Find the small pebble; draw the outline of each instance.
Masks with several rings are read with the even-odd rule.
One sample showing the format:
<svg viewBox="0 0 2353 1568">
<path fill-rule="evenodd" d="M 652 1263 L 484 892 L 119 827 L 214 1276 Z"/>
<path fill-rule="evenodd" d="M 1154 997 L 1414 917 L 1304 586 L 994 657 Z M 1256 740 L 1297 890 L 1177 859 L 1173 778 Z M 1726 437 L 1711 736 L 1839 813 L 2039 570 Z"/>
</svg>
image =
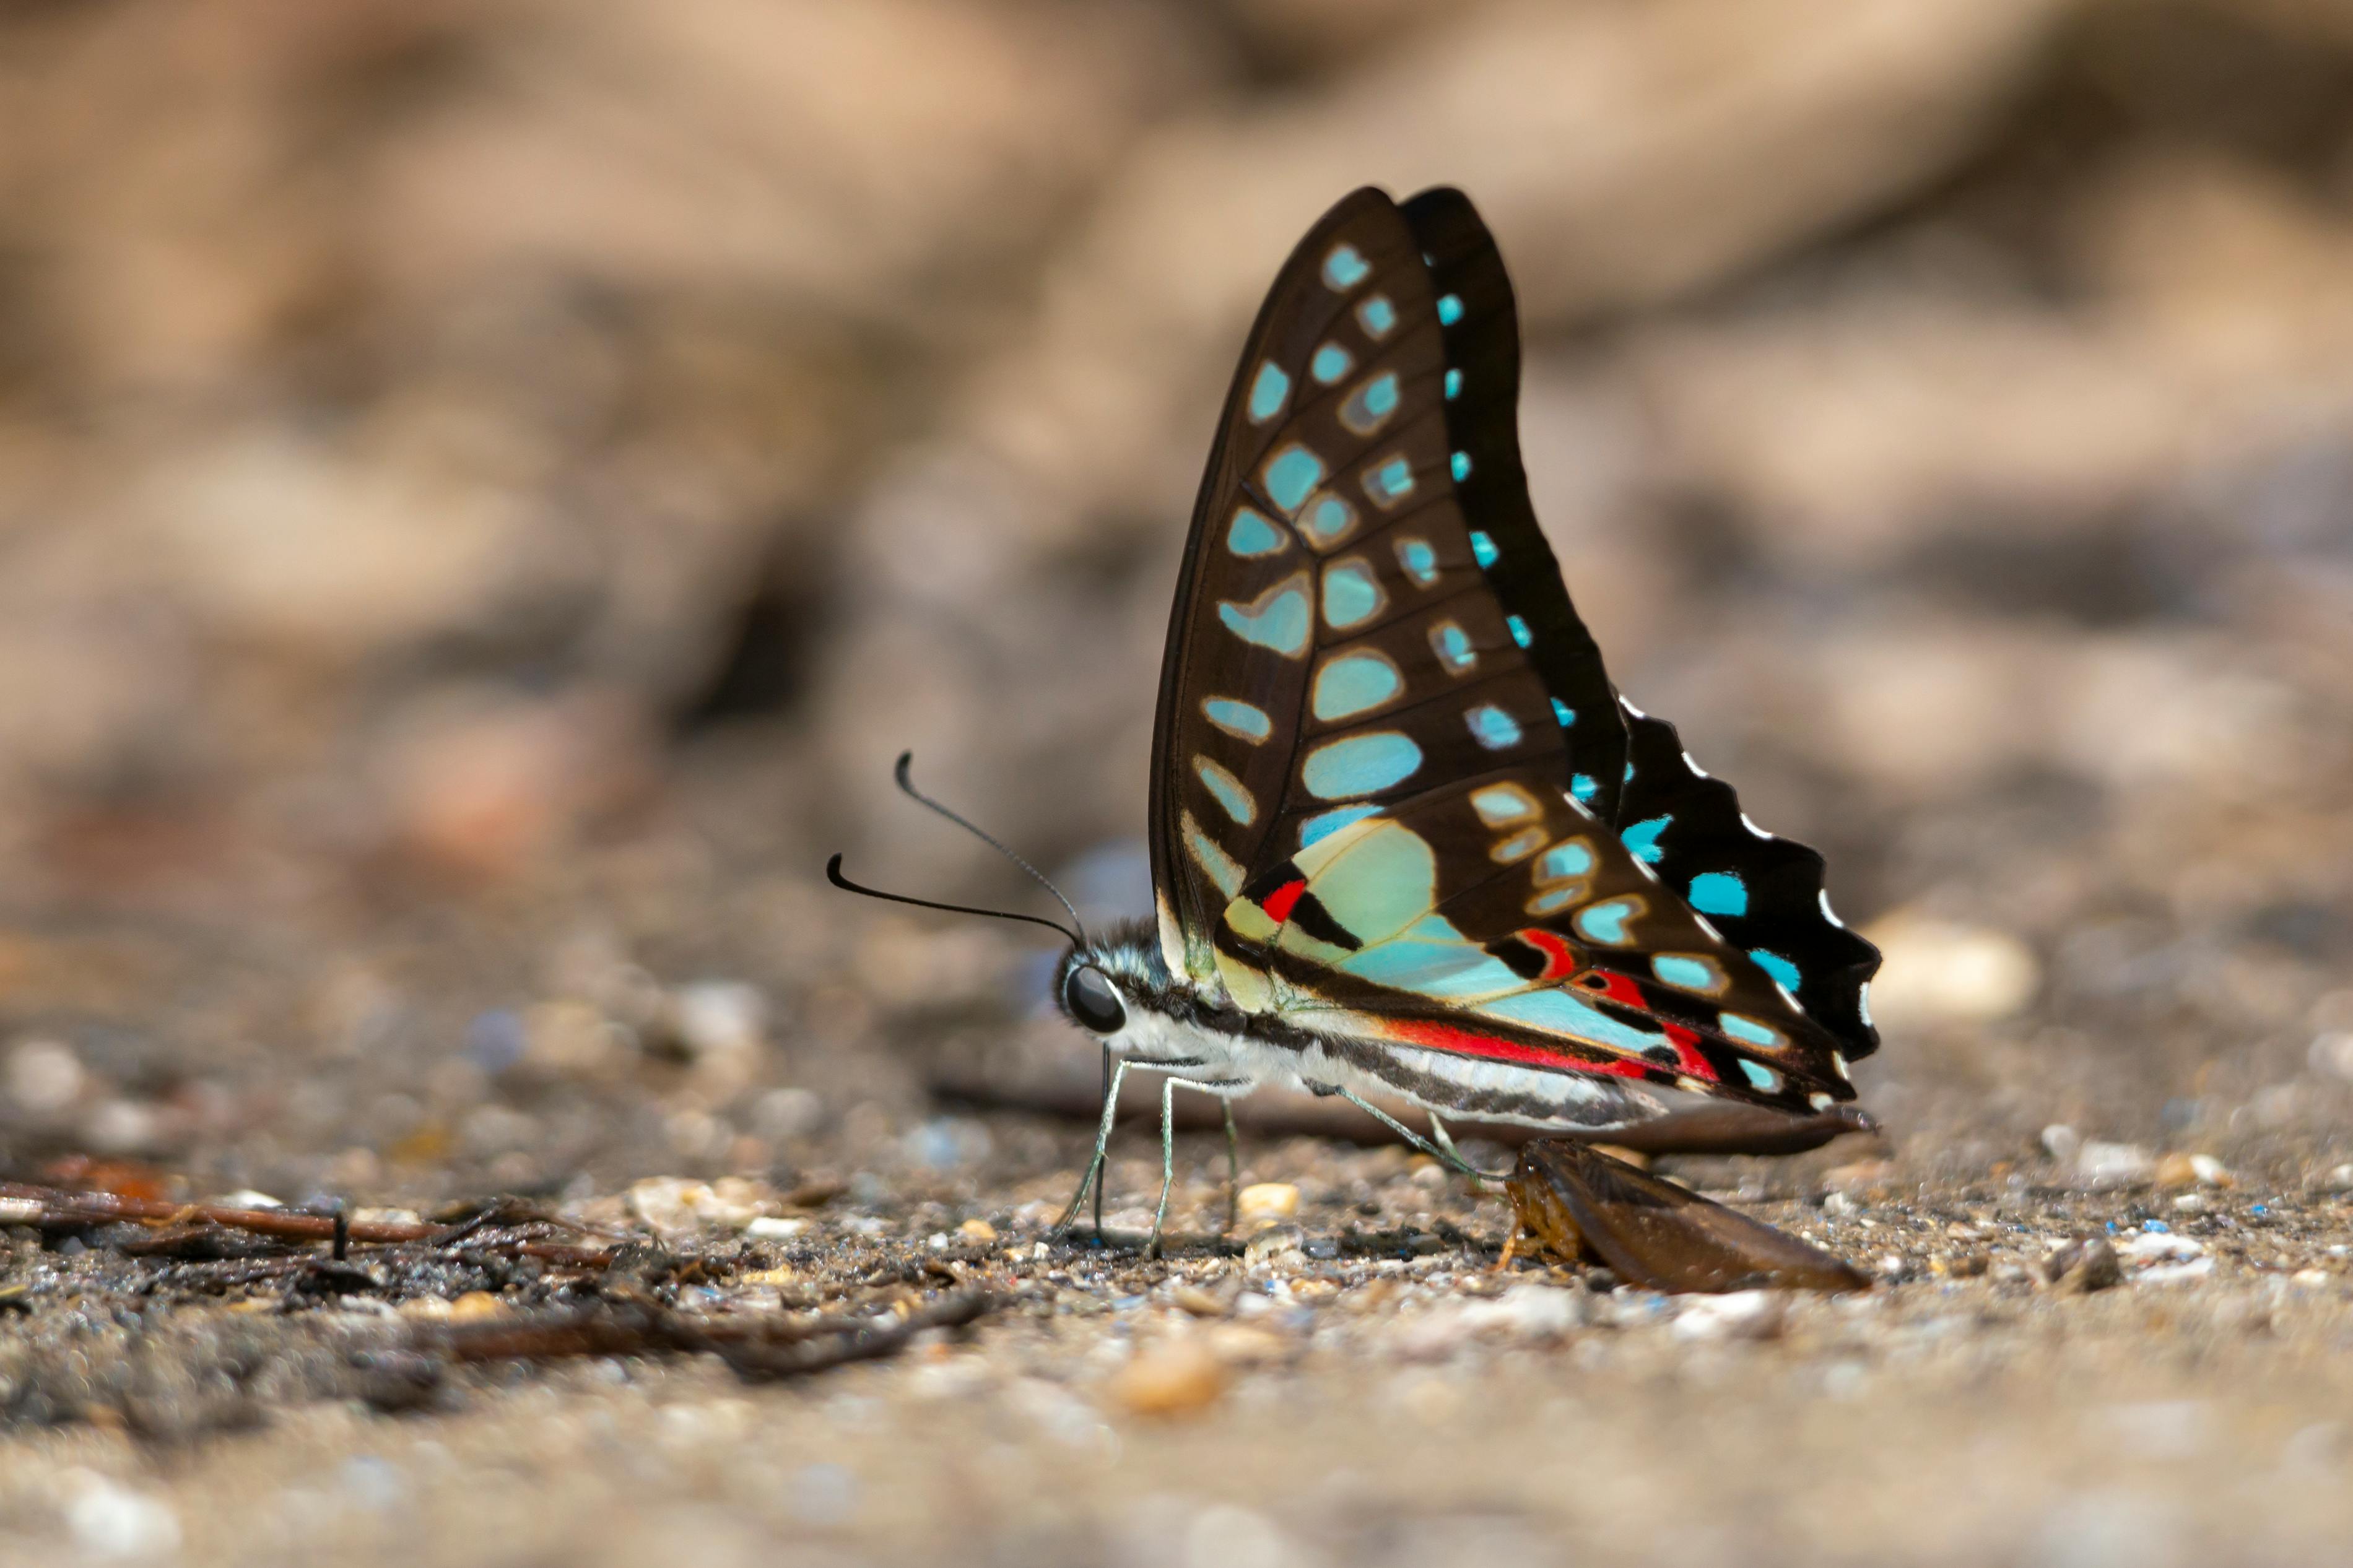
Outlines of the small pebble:
<svg viewBox="0 0 2353 1568">
<path fill-rule="evenodd" d="M 1160 1342 L 1144 1350 L 1112 1379 L 1109 1391 L 1113 1400 L 1131 1414 L 1147 1416 L 1176 1416 L 1199 1412 L 1219 1402 L 1229 1385 L 1229 1373 L 1224 1363 L 1205 1345 L 1185 1339 Z"/>
<path fill-rule="evenodd" d="M 1694 1342 L 1762 1341 L 1779 1337 L 1786 1320 L 1786 1300 L 1780 1292 L 1759 1289 L 1687 1298 L 1674 1321 L 1672 1331 L 1676 1339 Z"/>
<path fill-rule="evenodd" d="M 503 1315 L 507 1310 L 505 1304 L 496 1296 L 487 1291 L 476 1290 L 463 1293 L 449 1304 L 449 1321 L 461 1322 L 485 1320 Z"/>
<path fill-rule="evenodd" d="M 1244 1186 L 1237 1196 L 1238 1215 L 1242 1222 L 1278 1222 L 1294 1217 L 1299 1208 L 1300 1192 L 1296 1185 L 1283 1183 L 1261 1183 Z"/>
<path fill-rule="evenodd" d="M 752 1239 L 782 1240 L 797 1237 L 809 1229 L 812 1222 L 806 1217 L 765 1215 L 753 1217 L 744 1227 L 743 1234 Z"/>
<path fill-rule="evenodd" d="M 965 1220 L 957 1226 L 957 1235 L 966 1241 L 980 1244 L 994 1243 L 998 1237 L 998 1234 L 994 1226 L 986 1220 L 976 1217 Z"/>
<path fill-rule="evenodd" d="M 1254 1267 L 1268 1265 L 1277 1261 L 1300 1257 L 1303 1250 L 1303 1236 L 1297 1226 L 1274 1226 L 1252 1237 L 1246 1246 L 1244 1255 L 1246 1264 Z"/>
<path fill-rule="evenodd" d="M 2043 1280 L 2061 1294 L 2086 1294 L 2120 1284 L 2123 1279 L 2122 1266 L 2114 1247 L 2104 1237 L 2087 1237 L 2067 1243 L 2042 1260 L 2040 1270 Z"/>
<path fill-rule="evenodd" d="M 2094 1190 L 2116 1190 L 2147 1184 L 2158 1174 L 2158 1161 L 2146 1150 L 2135 1144 L 2088 1140 L 2082 1144 L 2074 1162 L 2077 1176 Z"/>
<path fill-rule="evenodd" d="M 181 1543 L 181 1530 L 175 1514 L 164 1501 L 128 1489 L 106 1479 L 83 1472 L 83 1487 L 66 1509 L 67 1522 L 74 1541 L 90 1558 L 111 1562 L 151 1561 L 175 1555 Z"/>
</svg>

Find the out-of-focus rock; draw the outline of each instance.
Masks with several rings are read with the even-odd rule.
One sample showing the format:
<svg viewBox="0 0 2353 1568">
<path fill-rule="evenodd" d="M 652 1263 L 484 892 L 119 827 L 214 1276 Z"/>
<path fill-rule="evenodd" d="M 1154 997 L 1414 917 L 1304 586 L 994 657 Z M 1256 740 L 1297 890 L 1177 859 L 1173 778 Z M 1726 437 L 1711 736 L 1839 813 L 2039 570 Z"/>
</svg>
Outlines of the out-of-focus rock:
<svg viewBox="0 0 2353 1568">
<path fill-rule="evenodd" d="M 1202 1341 L 1189 1336 L 1159 1342 L 1140 1352 L 1112 1380 L 1109 1391 L 1113 1401 L 1131 1414 L 1148 1416 L 1176 1416 L 1196 1414 L 1214 1405 L 1223 1396 L 1230 1378 L 1224 1363 Z"/>
<path fill-rule="evenodd" d="M 2307 1058 L 2314 1071 L 2353 1082 L 2353 1032 L 2333 1031 L 2316 1037 L 2308 1049 Z"/>
<path fill-rule="evenodd" d="M 1295 1184 L 1282 1183 L 1261 1183 L 1244 1186 L 1238 1194 L 1237 1208 L 1239 1218 L 1244 1223 L 1278 1223 L 1296 1218 L 1301 1194 Z"/>
<path fill-rule="evenodd" d="M 2033 998 L 2041 981 L 2040 965 L 2032 952 L 2016 937 L 1996 930 L 1901 912 L 1875 923 L 1864 933 L 1880 947 L 1885 962 L 1873 983 L 1871 996 L 1874 1017 L 1889 1027 L 1930 1023 L 1985 1023 L 2020 1013 Z"/>
<path fill-rule="evenodd" d="M 2144 1185 L 2158 1178 L 2158 1163 L 2147 1150 L 2138 1145 L 2089 1139 L 2082 1143 L 2073 1162 L 2075 1176 L 2092 1190 L 2114 1190 Z"/>
<path fill-rule="evenodd" d="M 2042 1260 L 2037 1268 L 2043 1281 L 2061 1294 L 2087 1294 L 2123 1283 L 2122 1268 L 2115 1248 L 2105 1237 L 2080 1238 L 2064 1245 Z"/>
<path fill-rule="evenodd" d="M 16 1109 L 39 1117 L 67 1110 L 81 1098 L 90 1080 L 76 1052 L 66 1043 L 50 1038 L 36 1037 L 19 1041 L 10 1048 L 0 1084 L 4 1084 L 8 1100 Z"/>
<path fill-rule="evenodd" d="M 1686 1298 L 1677 1314 L 1672 1330 L 1677 1339 L 1691 1341 L 1765 1340 L 1779 1337 L 1788 1310 L 1785 1294 L 1771 1290 L 1747 1290 Z"/>
</svg>

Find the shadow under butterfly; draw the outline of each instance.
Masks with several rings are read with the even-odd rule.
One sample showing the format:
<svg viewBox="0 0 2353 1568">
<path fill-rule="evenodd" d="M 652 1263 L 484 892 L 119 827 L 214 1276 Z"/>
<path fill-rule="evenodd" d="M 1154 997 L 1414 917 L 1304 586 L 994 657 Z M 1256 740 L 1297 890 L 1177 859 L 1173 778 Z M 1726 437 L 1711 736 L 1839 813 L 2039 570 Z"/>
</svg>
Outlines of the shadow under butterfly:
<svg viewBox="0 0 2353 1568">
<path fill-rule="evenodd" d="M 1182 1088 L 1224 1100 L 1230 1159 L 1233 1099 L 1271 1083 L 1341 1097 L 1460 1172 L 1507 1184 L 1525 1230 L 1541 1247 L 1607 1261 L 1627 1279 L 1662 1289 L 1718 1289 L 1772 1283 L 1852 1289 L 1862 1278 L 1828 1255 L 1573 1141 L 1635 1142 L 1651 1151 L 1786 1152 L 1873 1125 L 1854 1105 L 1848 1064 L 1877 1048 L 1865 994 L 1880 955 L 1831 913 L 1817 852 L 1759 829 L 1683 750 L 1673 729 L 1619 697 L 1532 512 L 1517 441 L 1520 338 L 1512 290 L 1493 239 L 1461 192 L 1434 188 L 1400 204 L 1368 187 L 1344 198 L 1314 226 L 1280 271 L 1247 341 L 1198 499 L 1169 627 L 1155 731 L 1149 815 L 1156 920 L 1098 933 L 1026 915 L 1070 940 L 1054 987 L 1062 1012 L 1103 1043 L 1106 1072 L 1098 1140 L 1061 1229 L 1097 1187 L 1119 1087 L 1130 1070 L 1162 1073 L 1164 1182 L 1148 1248 L 1158 1250 L 1173 1172 L 1174 1094 Z M 1445 1117 L 1542 1129 L 1510 1176 L 1476 1170 L 1456 1149 Z M 1425 1139 L 1366 1098 L 1404 1100 L 1430 1115 Z"/>
</svg>

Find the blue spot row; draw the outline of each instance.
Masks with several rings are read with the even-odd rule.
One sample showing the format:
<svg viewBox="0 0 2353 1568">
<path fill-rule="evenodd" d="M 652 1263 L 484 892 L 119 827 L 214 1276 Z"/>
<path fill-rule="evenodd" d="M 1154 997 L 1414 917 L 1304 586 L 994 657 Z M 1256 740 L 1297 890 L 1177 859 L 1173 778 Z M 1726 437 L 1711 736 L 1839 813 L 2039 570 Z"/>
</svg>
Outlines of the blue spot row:
<svg viewBox="0 0 2353 1568">
<path fill-rule="evenodd" d="M 1577 717 L 1576 710 L 1568 706 L 1560 699 L 1553 698 L 1551 703 L 1557 723 L 1564 729 L 1571 727 L 1575 724 Z"/>
<path fill-rule="evenodd" d="M 1351 245 L 1340 244 L 1328 254 L 1323 268 L 1323 275 L 1327 285 L 1336 290 L 1346 291 L 1368 276 L 1371 268 L 1356 248 Z"/>
<path fill-rule="evenodd" d="M 1475 561 L 1482 570 L 1492 567 L 1499 557 L 1500 552 L 1488 534 L 1481 531 L 1474 531 L 1469 535 Z"/>
<path fill-rule="evenodd" d="M 1326 800 L 1377 793 L 1405 780 L 1419 768 L 1423 752 L 1410 738 L 1393 731 L 1350 736 L 1328 742 L 1308 754 L 1302 766 L 1302 781 L 1310 794 Z"/>
<path fill-rule="evenodd" d="M 1518 744 L 1524 736 L 1521 727 L 1505 710 L 1493 704 L 1482 704 L 1469 710 L 1464 717 L 1472 734 L 1481 746 L 1490 750 L 1502 750 Z"/>
<path fill-rule="evenodd" d="M 1452 477 L 1457 482 L 1466 479 L 1472 470 L 1472 461 L 1467 452 L 1456 451 L 1451 457 L 1451 467 Z"/>
<path fill-rule="evenodd" d="M 1794 963 L 1783 955 L 1761 948 L 1749 951 L 1748 956 L 1782 986 L 1794 994 L 1801 984 L 1801 973 Z"/>
<path fill-rule="evenodd" d="M 1450 326 L 1459 321 L 1464 313 L 1464 307 L 1459 296 L 1451 293 L 1440 298 L 1437 306 L 1439 318 L 1441 323 Z"/>
<path fill-rule="evenodd" d="M 1264 423 L 1282 410 L 1288 397 L 1291 384 L 1289 376 L 1271 360 L 1262 363 L 1253 384 L 1248 405 L 1249 418 L 1254 423 Z"/>
<path fill-rule="evenodd" d="M 1285 513 L 1293 513 L 1323 478 L 1326 469 L 1319 458 L 1305 447 L 1295 443 L 1285 447 L 1265 466 L 1264 478 L 1269 496 Z"/>
<path fill-rule="evenodd" d="M 1690 885 L 1688 901 L 1693 909 L 1702 913 L 1736 917 L 1746 913 L 1748 897 L 1745 883 L 1737 874 L 1727 872 L 1706 872 L 1694 877 Z"/>
<path fill-rule="evenodd" d="M 1458 397 L 1462 384 L 1462 373 L 1458 369 L 1449 369 L 1445 374 L 1443 384 L 1445 399 L 1451 401 Z"/>
<path fill-rule="evenodd" d="M 1655 866 L 1662 858 L 1663 852 L 1658 843 L 1659 837 L 1672 823 L 1672 815 L 1662 815 L 1630 826 L 1621 831 L 1620 838 L 1636 858 Z"/>
<path fill-rule="evenodd" d="M 1352 356 L 1339 345 L 1327 342 L 1318 348 L 1311 361 L 1311 373 L 1319 383 L 1328 385 L 1337 382 L 1347 374 L 1353 363 Z"/>
<path fill-rule="evenodd" d="M 1506 625 L 1514 642 L 1524 649 L 1532 644 L 1532 633 L 1523 618 L 1515 615 L 1506 616 Z"/>
</svg>

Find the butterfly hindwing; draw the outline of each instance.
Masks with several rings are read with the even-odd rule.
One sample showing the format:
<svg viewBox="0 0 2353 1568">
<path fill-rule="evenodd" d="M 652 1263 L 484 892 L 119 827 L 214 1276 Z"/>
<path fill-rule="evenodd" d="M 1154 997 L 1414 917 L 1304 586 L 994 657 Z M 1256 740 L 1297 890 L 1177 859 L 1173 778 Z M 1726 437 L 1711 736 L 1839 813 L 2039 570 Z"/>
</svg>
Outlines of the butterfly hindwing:
<svg viewBox="0 0 2353 1568">
<path fill-rule="evenodd" d="M 1226 910 L 1215 940 L 1227 989 L 1244 1005 L 1301 1019 L 1325 1009 L 1347 1014 L 1355 1029 L 1430 1050 L 1514 1062 L 1520 1069 L 1599 1073 L 1799 1110 L 1814 1108 L 1810 1096 L 1849 1097 L 1829 1038 L 1758 966 L 1713 931 L 1613 835 L 1553 779 L 1524 769 L 1508 769 L 1430 791 L 1330 835 L 1259 875 Z"/>
</svg>

